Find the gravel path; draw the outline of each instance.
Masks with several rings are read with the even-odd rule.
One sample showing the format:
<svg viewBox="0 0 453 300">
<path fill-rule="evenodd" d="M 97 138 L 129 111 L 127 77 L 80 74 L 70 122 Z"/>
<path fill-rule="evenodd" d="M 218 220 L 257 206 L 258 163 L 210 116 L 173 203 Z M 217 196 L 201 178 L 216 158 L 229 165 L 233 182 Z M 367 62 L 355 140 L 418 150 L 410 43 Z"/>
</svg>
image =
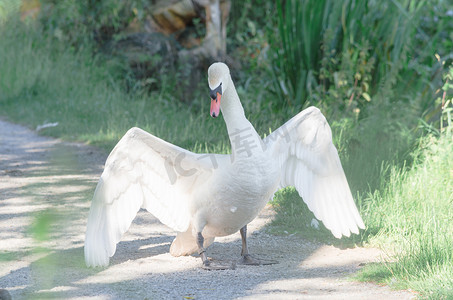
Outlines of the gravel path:
<svg viewBox="0 0 453 300">
<path fill-rule="evenodd" d="M 93 148 L 39 136 L 24 127 L 0 121 L 0 289 L 8 290 L 13 299 L 33 298 L 110 299 L 399 299 L 414 299 L 414 294 L 404 291 L 393 291 L 386 287 L 349 281 L 345 277 L 357 271 L 362 264 L 378 260 L 381 255 L 379 250 L 366 248 L 342 249 L 309 242 L 296 236 L 276 236 L 268 234 L 265 226 L 273 216 L 272 210 L 268 207 L 250 225 L 249 247 L 252 252 L 264 257 L 279 260 L 279 264 L 268 266 L 238 266 L 236 270 L 206 271 L 200 268 L 201 260 L 194 256 L 174 258 L 167 252 L 176 233 L 161 224 L 151 214 L 141 211 L 120 244 L 108 268 L 89 269 L 85 267 L 83 256 L 83 239 L 91 197 L 102 168 L 106 155 Z M 218 239 L 207 251 L 211 257 L 231 260 L 237 259 L 241 249 L 240 234 Z"/>
</svg>

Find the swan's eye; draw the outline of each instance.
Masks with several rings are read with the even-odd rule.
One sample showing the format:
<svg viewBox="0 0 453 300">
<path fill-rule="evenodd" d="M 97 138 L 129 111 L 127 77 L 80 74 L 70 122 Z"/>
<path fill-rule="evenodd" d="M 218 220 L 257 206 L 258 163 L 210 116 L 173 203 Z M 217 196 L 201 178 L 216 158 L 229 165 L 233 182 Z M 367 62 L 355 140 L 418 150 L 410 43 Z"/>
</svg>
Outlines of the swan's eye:
<svg viewBox="0 0 453 300">
<path fill-rule="evenodd" d="M 221 96 L 222 94 L 222 83 L 220 83 L 220 84 L 217 88 L 213 89 L 210 90 L 210 95 L 211 99 L 216 99 L 217 95 L 218 92 Z"/>
</svg>

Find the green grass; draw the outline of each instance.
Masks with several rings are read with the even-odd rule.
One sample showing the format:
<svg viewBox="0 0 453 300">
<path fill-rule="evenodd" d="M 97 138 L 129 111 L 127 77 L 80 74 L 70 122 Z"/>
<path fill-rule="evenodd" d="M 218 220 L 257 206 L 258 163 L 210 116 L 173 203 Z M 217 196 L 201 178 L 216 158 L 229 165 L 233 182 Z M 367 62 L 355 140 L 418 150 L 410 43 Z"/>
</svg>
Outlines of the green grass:
<svg viewBox="0 0 453 300">
<path fill-rule="evenodd" d="M 357 277 L 366 280 L 374 280 L 386 283 L 393 283 L 396 288 L 409 288 L 423 292 L 423 296 L 428 296 L 434 299 L 447 299 L 453 295 L 453 161 L 453 141 L 451 135 L 436 139 L 427 137 L 423 139 L 413 165 L 410 169 L 402 168 L 393 168 L 384 189 L 371 194 L 364 200 L 366 204 L 361 211 L 367 225 L 367 231 L 370 231 L 369 242 L 381 246 L 394 254 L 390 256 L 391 262 L 367 268 Z"/>
</svg>

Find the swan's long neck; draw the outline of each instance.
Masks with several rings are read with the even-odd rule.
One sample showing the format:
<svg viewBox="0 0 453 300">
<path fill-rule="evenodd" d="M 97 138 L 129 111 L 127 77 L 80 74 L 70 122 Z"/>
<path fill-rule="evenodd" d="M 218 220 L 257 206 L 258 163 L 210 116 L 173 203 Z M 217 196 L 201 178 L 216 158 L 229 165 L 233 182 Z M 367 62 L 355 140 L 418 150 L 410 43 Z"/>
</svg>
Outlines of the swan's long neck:
<svg viewBox="0 0 453 300">
<path fill-rule="evenodd" d="M 227 128 L 232 148 L 233 157 L 251 157 L 254 153 L 262 151 L 261 139 L 252 125 L 245 116 L 244 110 L 234 85 L 230 77 L 228 87 L 223 94 L 223 100 L 221 103 L 221 109 Z"/>
</svg>

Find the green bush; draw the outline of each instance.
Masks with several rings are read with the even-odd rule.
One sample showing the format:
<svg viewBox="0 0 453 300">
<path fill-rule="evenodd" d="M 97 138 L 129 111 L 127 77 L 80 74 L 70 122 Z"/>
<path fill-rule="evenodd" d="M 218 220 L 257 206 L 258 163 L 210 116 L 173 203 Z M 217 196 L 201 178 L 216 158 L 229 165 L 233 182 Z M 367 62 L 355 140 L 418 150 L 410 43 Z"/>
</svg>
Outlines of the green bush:
<svg viewBox="0 0 453 300">
<path fill-rule="evenodd" d="M 116 0 L 108 0 L 96 1 L 88 0 L 74 1 L 42 0 L 41 3 L 40 21 L 45 31 L 50 35 L 58 39 L 75 47 L 79 47 L 96 42 L 101 46 L 123 30 L 135 19 L 140 20 L 145 16 L 145 10 L 150 6 L 150 1 L 140 0 L 128 0 L 124 1 Z"/>
<path fill-rule="evenodd" d="M 328 24 L 329 13 L 333 7 L 332 1 L 324 0 L 310 0 L 304 1 L 293 0 L 289 1 L 278 1 L 277 7 L 278 19 L 278 37 L 281 39 L 273 45 L 274 58 L 272 64 L 275 90 L 281 102 L 290 105 L 296 105 L 303 108 L 310 90 L 316 89 L 317 81 L 317 73 L 319 70 L 322 54 L 321 50 L 322 38 L 327 28 Z"/>
<path fill-rule="evenodd" d="M 403 1 L 361 1 L 357 0 L 341 1 L 299 1 L 279 1 L 277 6 L 278 16 L 278 39 L 273 44 L 273 57 L 272 61 L 275 89 L 281 104 L 292 104 L 303 107 L 307 101 L 311 103 L 325 101 L 330 105 L 339 105 L 340 110 L 360 108 L 370 102 L 375 94 L 383 90 L 387 93 L 395 86 L 402 69 L 407 68 L 411 58 L 408 53 L 412 46 L 421 20 L 421 12 L 425 9 L 426 1 L 407 0 Z M 377 97 L 382 100 L 386 97 Z"/>
</svg>

